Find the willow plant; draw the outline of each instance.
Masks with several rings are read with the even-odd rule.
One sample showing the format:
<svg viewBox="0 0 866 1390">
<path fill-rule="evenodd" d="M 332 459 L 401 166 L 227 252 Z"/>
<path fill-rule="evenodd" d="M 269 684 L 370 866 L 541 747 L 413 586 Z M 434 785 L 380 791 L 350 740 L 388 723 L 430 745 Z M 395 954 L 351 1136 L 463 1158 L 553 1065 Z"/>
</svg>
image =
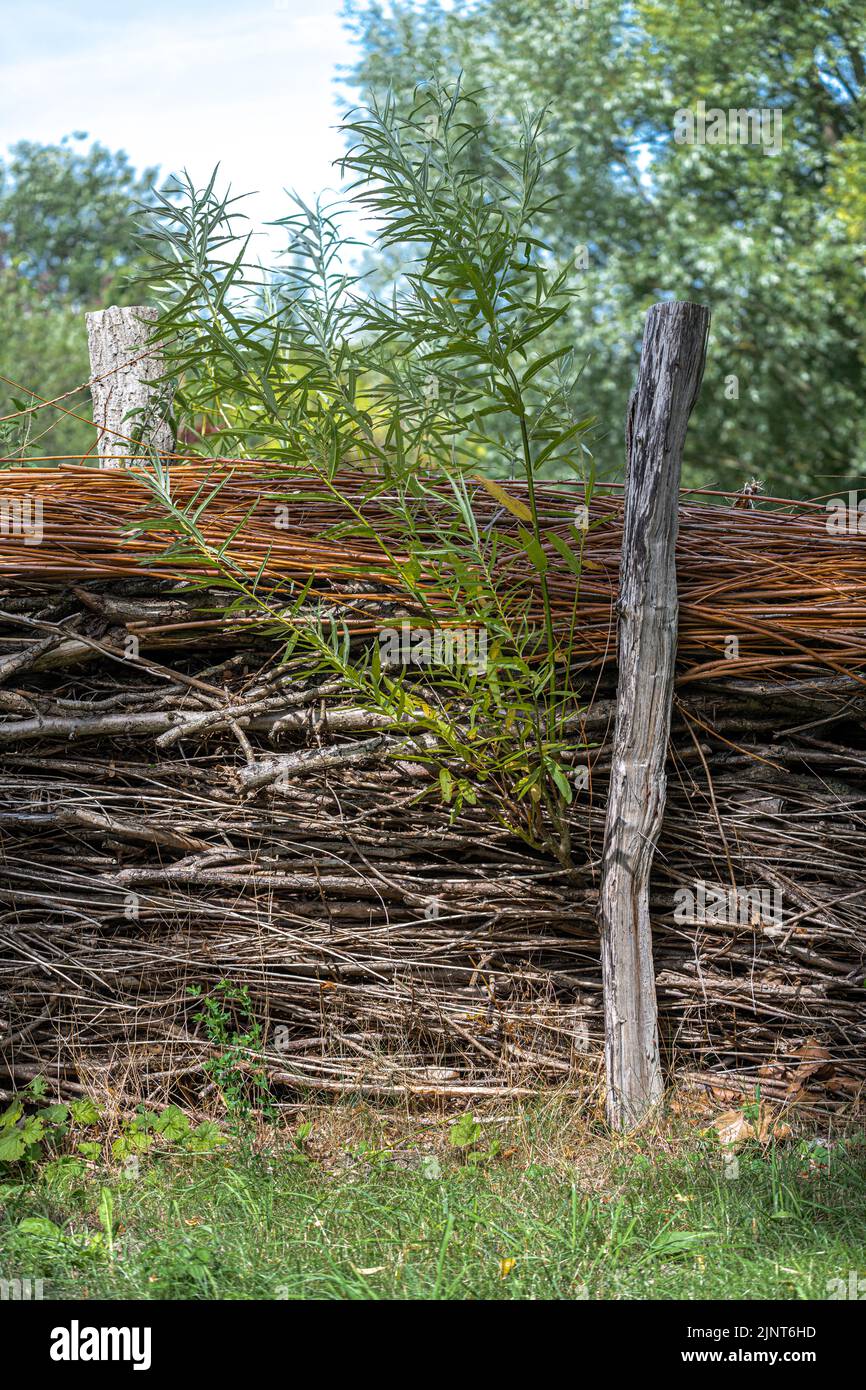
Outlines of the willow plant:
<svg viewBox="0 0 866 1390">
<path fill-rule="evenodd" d="M 311 675 L 338 672 L 360 699 L 418 734 L 418 756 L 433 765 L 433 784 L 457 809 L 486 783 L 515 832 L 569 863 L 566 807 L 572 796 L 570 773 L 580 749 L 571 734 L 579 704 L 568 661 L 568 634 L 556 631 L 547 578 L 551 546 L 574 573 L 576 613 L 585 530 L 576 523 L 569 542 L 542 526 L 535 487 L 547 464 L 570 464 L 590 498 L 593 465 L 585 438 L 592 422 L 575 411 L 576 381 L 571 353 L 556 331 L 574 291 L 538 234 L 548 204 L 541 192 L 546 137 L 538 115 L 497 139 L 472 95 L 430 84 L 402 111 L 391 96 L 349 117 L 345 125 L 350 202 L 372 220 L 375 249 L 398 249 L 402 271 L 385 292 L 374 293 L 348 266 L 357 247 L 340 233 L 341 208 L 296 200 L 281 223 L 289 243 L 278 270 L 267 273 L 254 263 L 236 199 L 216 194 L 216 174 L 202 191 L 185 179 L 180 200 L 163 197 L 146 235 L 156 266 L 148 281 L 161 309 L 155 332 L 167 352 L 180 427 L 215 464 L 214 481 L 183 507 L 172 497 L 171 470 L 155 462 L 149 476 L 159 524 L 175 532 L 174 549 L 200 564 L 201 584 L 226 590 L 226 611 L 251 607 L 286 638 L 286 655 L 307 652 Z M 413 622 L 434 628 L 443 616 L 430 594 L 446 596 L 449 621 L 484 630 L 487 638 L 486 671 L 452 666 L 422 673 L 383 664 L 378 648 L 352 641 L 339 612 L 302 586 L 278 586 L 233 559 L 230 539 L 219 547 L 207 539 L 204 521 L 231 458 L 269 461 L 274 505 L 297 506 L 298 497 L 331 501 L 336 519 L 329 536 L 376 545 Z M 527 567 L 536 574 L 544 618 L 530 619 L 524 583 L 502 577 Z M 471 501 L 479 487 L 494 495 L 499 521 L 480 530 Z M 524 500 L 506 487 L 509 477 L 525 483 Z M 346 487 L 346 469 L 363 485 Z"/>
</svg>

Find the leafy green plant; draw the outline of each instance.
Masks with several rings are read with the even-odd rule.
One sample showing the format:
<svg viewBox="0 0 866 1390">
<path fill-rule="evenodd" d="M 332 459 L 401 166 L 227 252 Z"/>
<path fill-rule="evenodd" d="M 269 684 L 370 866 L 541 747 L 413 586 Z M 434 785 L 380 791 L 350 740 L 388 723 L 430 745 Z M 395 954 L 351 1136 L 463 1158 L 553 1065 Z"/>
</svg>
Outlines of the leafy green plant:
<svg viewBox="0 0 866 1390">
<path fill-rule="evenodd" d="M 205 1064 L 205 1070 L 215 1081 L 228 1113 L 236 1123 L 246 1121 L 256 1112 L 270 1115 L 273 1107 L 266 1069 L 254 1059 L 263 1051 L 262 1030 L 252 1011 L 248 988 L 222 979 L 209 994 L 203 994 L 199 986 L 188 986 L 188 995 L 201 1000 L 201 1007 L 192 1017 L 202 1025 L 205 1035 L 215 1046 L 215 1051 Z M 171 1123 L 179 1126 L 181 1111 Z"/>
<path fill-rule="evenodd" d="M 111 1146 L 112 1156 L 122 1160 L 136 1157 L 155 1148 L 163 1152 L 175 1149 L 193 1153 L 204 1153 L 216 1148 L 224 1140 L 217 1125 L 211 1121 L 204 1121 L 193 1128 L 187 1115 L 175 1105 L 170 1105 L 156 1112 L 139 1105 L 136 1114 L 122 1124 L 120 1133 Z"/>
<path fill-rule="evenodd" d="M 284 1157 L 291 1163 L 306 1164 L 313 1162 L 313 1158 L 307 1149 L 307 1141 L 311 1135 L 313 1126 L 311 1122 L 306 1121 L 299 1124 L 290 1138 L 290 1147 Z"/>
<path fill-rule="evenodd" d="M 754 1096 L 752 1100 L 743 1104 L 742 1109 L 743 1116 L 758 1130 L 760 1127 L 762 1106 L 760 1086 L 756 1086 Z"/>
<path fill-rule="evenodd" d="M 47 1087 L 43 1077 L 36 1077 L 10 1104 L 0 1117 L 0 1163 L 26 1167 L 49 1158 L 42 1171 L 52 1180 L 67 1177 L 74 1179 L 83 1172 L 85 1163 L 99 1163 L 108 1144 L 93 1132 L 103 1123 L 103 1115 L 92 1099 L 86 1097 L 66 1103 L 41 1105 Z M 172 1151 L 200 1154 L 212 1152 L 225 1141 L 215 1121 L 204 1121 L 193 1127 L 187 1115 L 173 1104 L 157 1112 L 140 1105 L 133 1115 L 121 1121 L 119 1132 L 110 1145 L 111 1156 L 119 1161 L 135 1158 L 154 1148 L 162 1153 Z M 71 1144 L 79 1158 L 59 1151 Z M 87 1138 L 78 1137 L 82 1131 L 89 1133 Z"/>
<path fill-rule="evenodd" d="M 84 1125 L 96 1124 L 101 1117 L 98 1108 L 90 1098 L 85 1097 L 79 1100 L 70 1102 L 69 1108 L 72 1118 L 77 1124 Z"/>
<path fill-rule="evenodd" d="M 495 1138 L 482 1148 L 480 1144 L 483 1132 L 481 1124 L 474 1119 L 471 1113 L 467 1112 L 451 1125 L 448 1132 L 448 1142 L 462 1152 L 465 1166 L 469 1168 L 478 1168 L 496 1158 L 501 1152 L 501 1142 Z"/>
<path fill-rule="evenodd" d="M 448 1132 L 448 1141 L 452 1146 L 462 1149 L 470 1147 L 477 1143 L 482 1133 L 482 1127 L 473 1117 L 471 1113 L 467 1112 L 451 1125 Z"/>
<path fill-rule="evenodd" d="M 15 1096 L 0 1118 L 0 1163 L 34 1162 L 54 1148 L 67 1132 L 70 1109 L 66 1104 L 40 1105 L 46 1090 L 44 1078 L 36 1076 L 19 1095 Z"/>
<path fill-rule="evenodd" d="M 156 506 L 145 527 L 173 535 L 167 552 L 195 574 L 190 584 L 223 591 L 225 614 L 250 613 L 286 638 L 285 655 L 302 652 L 312 675 L 337 674 L 369 710 L 390 715 L 413 744 L 412 757 L 431 765 L 431 789 L 456 813 L 485 793 L 512 830 L 569 864 L 570 769 L 583 745 L 574 737 L 580 705 L 567 656 L 579 597 L 586 529 L 565 516 L 543 523 L 535 485 L 546 468 L 573 469 L 589 502 L 595 476 L 584 438 L 592 421 L 575 408 L 577 378 L 570 352 L 550 337 L 575 297 L 566 271 L 555 271 L 537 229 L 547 204 L 541 181 L 547 163 L 541 115 L 524 119 L 518 132 L 490 130 L 472 94 L 429 85 L 406 113 L 388 97 L 348 120 L 345 168 L 354 178 L 352 200 L 375 220 L 379 248 L 399 248 L 404 268 L 389 297 L 376 296 L 345 268 L 353 248 L 340 235 L 338 209 L 302 204 L 280 222 L 289 236 L 286 262 L 270 280 L 247 262 L 248 244 L 236 200 L 186 181 L 179 202 L 164 198 L 146 239 L 154 270 L 147 281 L 163 306 L 154 331 L 165 347 L 180 423 L 203 456 L 263 459 L 272 465 L 273 487 L 259 499 L 277 507 L 325 501 L 334 509 L 331 539 L 374 547 L 392 591 L 418 628 L 447 622 L 485 631 L 486 670 L 448 665 L 429 679 L 383 663 L 379 649 L 353 643 L 343 617 L 320 582 L 273 584 L 240 560 L 231 546 L 245 518 L 219 543 L 207 537 L 207 513 L 225 480 L 224 463 L 188 502 L 177 501 L 170 470 L 154 458 L 146 476 Z M 572 573 L 574 596 L 570 625 L 555 622 L 548 572 L 554 552 Z M 472 501 L 480 491 L 497 504 L 490 524 L 480 529 Z M 340 579 L 369 585 L 371 566 L 346 560 Z M 540 619 L 529 613 L 527 577 L 540 595 Z M 479 178 L 475 153 L 482 143 L 487 174 Z M 521 488 L 504 488 L 497 478 L 514 478 Z"/>
</svg>

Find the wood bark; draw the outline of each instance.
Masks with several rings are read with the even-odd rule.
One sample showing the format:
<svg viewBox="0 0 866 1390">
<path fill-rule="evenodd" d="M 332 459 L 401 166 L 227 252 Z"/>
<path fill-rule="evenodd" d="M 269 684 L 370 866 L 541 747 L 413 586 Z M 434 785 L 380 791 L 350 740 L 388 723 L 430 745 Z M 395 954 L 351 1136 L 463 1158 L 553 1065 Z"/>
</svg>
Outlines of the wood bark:
<svg viewBox="0 0 866 1390">
<path fill-rule="evenodd" d="M 646 323 L 637 383 L 629 405 L 626 434 L 627 466 L 620 579 L 617 709 L 599 900 L 605 1022 L 606 1112 L 610 1125 L 621 1130 L 639 1123 L 661 1097 L 663 1087 L 658 1038 L 656 996 L 649 911 L 649 882 L 654 852 L 662 824 L 666 792 L 665 768 L 676 655 L 678 610 L 675 555 L 681 461 L 688 420 L 698 395 L 704 364 L 710 312 L 698 304 L 671 302 L 651 307 Z"/>
<path fill-rule="evenodd" d="M 172 403 L 171 390 L 159 380 L 165 369 L 162 356 L 150 341 L 156 310 L 142 306 L 112 307 L 86 315 L 91 371 L 91 390 L 95 423 L 99 430 L 97 445 L 102 467 L 120 467 L 152 450 L 167 454 L 174 450 L 174 438 L 169 419 Z"/>
</svg>

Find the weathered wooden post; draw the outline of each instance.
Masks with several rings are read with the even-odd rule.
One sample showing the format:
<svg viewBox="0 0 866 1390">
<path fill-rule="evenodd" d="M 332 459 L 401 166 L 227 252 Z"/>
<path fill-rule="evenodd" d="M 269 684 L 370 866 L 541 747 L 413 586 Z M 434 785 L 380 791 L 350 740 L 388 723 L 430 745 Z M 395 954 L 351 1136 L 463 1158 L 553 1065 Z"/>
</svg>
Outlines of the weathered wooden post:
<svg viewBox="0 0 866 1390">
<path fill-rule="evenodd" d="M 627 459 L 619 597 L 617 709 L 600 887 L 599 912 L 605 1014 L 606 1110 L 609 1123 L 620 1130 L 636 1124 L 660 1098 L 663 1090 L 658 1040 L 657 1006 L 649 915 L 649 883 L 652 860 L 662 821 L 666 791 L 665 769 L 676 653 L 678 609 L 675 555 L 681 461 L 688 420 L 699 391 L 705 359 L 710 311 L 688 301 L 654 304 L 647 316 L 637 382 L 629 404 L 626 433 Z"/>
<path fill-rule="evenodd" d="M 91 371 L 91 389 L 95 423 L 99 430 L 98 451 L 102 467 L 122 467 L 130 455 L 149 449 L 168 454 L 174 450 L 174 440 L 169 420 L 172 402 L 170 390 L 161 386 L 148 385 L 163 376 L 165 368 L 161 354 L 149 342 L 157 310 L 142 306 L 112 307 L 86 315 Z"/>
</svg>

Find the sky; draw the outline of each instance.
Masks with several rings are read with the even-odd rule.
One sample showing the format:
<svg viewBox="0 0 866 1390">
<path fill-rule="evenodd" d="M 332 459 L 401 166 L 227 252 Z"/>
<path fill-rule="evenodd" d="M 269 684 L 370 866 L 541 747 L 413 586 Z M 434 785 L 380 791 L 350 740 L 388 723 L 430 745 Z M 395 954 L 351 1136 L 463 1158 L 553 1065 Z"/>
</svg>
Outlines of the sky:
<svg viewBox="0 0 866 1390">
<path fill-rule="evenodd" d="M 283 189 L 295 189 L 307 198 L 340 182 L 331 162 L 343 151 L 339 133 L 338 66 L 352 61 L 353 49 L 340 17 L 343 0 L 148 0 L 144 3 L 99 0 L 0 0 L 0 153 L 20 138 L 53 143 L 72 131 L 84 132 L 113 149 L 124 149 L 138 169 L 158 164 L 164 176 L 185 168 L 202 184 L 218 162 L 222 178 L 236 193 L 257 191 L 243 208 L 257 225 L 289 211 Z"/>
</svg>

